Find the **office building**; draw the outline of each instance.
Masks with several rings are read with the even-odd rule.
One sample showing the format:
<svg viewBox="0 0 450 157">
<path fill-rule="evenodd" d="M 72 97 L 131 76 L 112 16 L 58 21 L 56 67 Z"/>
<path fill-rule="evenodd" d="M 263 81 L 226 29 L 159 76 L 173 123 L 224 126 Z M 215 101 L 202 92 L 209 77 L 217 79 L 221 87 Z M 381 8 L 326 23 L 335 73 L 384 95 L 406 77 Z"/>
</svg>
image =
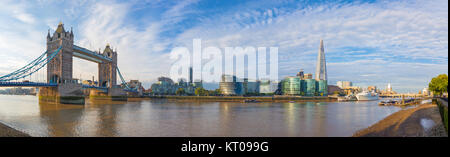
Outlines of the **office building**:
<svg viewBox="0 0 450 157">
<path fill-rule="evenodd" d="M 303 80 L 312 79 L 313 77 L 314 76 L 310 73 L 306 73 L 308 74 L 304 74 L 304 76 Z"/>
<path fill-rule="evenodd" d="M 301 93 L 301 81 L 299 77 L 286 77 L 282 82 L 282 91 L 284 95 L 300 95 Z"/>
<path fill-rule="evenodd" d="M 243 82 L 239 82 L 239 81 L 236 76 L 232 75 L 222 75 L 221 82 L 219 83 L 219 87 L 222 95 L 243 95 L 244 93 L 244 87 Z"/>
<path fill-rule="evenodd" d="M 244 93 L 247 94 L 255 94 L 260 93 L 260 81 L 256 80 L 249 80 L 246 78 L 245 78 L 243 83 L 244 89 Z"/>
<path fill-rule="evenodd" d="M 325 80 L 318 80 L 320 81 L 316 81 L 316 93 L 317 95 L 315 96 L 327 96 L 328 94 L 328 88 L 327 81 Z"/>
</svg>

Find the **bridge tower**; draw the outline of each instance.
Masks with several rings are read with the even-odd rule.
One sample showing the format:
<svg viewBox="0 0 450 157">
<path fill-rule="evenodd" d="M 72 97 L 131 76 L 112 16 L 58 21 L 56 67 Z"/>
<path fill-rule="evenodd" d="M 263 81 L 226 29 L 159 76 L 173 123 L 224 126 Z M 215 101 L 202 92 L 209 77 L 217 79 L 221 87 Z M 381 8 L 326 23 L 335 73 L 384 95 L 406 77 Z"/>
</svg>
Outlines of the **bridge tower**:
<svg viewBox="0 0 450 157">
<path fill-rule="evenodd" d="M 113 87 L 117 85 L 117 73 L 116 69 L 117 65 L 117 52 L 112 49 L 109 44 L 107 44 L 102 54 L 102 55 L 106 57 L 111 58 L 112 62 L 106 62 L 100 63 L 99 62 L 98 67 L 99 73 L 98 71 L 99 77 L 99 86 L 112 88 Z"/>
<path fill-rule="evenodd" d="M 47 56 L 49 56 L 52 52 L 56 50 L 62 45 L 61 51 L 47 64 L 47 83 L 59 83 L 70 82 L 74 79 L 72 78 L 73 62 L 73 48 L 74 38 L 73 31 L 65 31 L 64 25 L 60 22 L 57 28 L 51 37 L 50 34 L 50 29 L 47 36 Z"/>
</svg>

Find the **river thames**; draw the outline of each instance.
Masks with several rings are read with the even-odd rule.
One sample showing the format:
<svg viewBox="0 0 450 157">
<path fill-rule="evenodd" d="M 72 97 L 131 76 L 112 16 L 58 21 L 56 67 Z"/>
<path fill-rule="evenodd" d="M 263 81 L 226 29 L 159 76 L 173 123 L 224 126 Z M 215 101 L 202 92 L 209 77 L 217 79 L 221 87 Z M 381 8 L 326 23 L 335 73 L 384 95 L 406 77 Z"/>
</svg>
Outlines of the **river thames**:
<svg viewBox="0 0 450 157">
<path fill-rule="evenodd" d="M 164 100 L 147 100 L 127 102 L 104 102 L 98 101 L 94 102 L 87 100 L 85 105 L 39 104 L 37 96 L 22 96 L 0 95 L 0 122 L 33 136 L 131 136 L 135 137 L 148 136 L 156 137 L 177 136 L 217 136 L 221 137 L 236 136 L 258 136 L 294 137 L 341 136 L 350 136 L 358 130 L 366 128 L 389 115 L 401 109 L 393 106 L 377 106 L 379 101 L 351 102 L 306 102 L 284 103 L 249 103 L 215 102 L 176 102 Z"/>
</svg>

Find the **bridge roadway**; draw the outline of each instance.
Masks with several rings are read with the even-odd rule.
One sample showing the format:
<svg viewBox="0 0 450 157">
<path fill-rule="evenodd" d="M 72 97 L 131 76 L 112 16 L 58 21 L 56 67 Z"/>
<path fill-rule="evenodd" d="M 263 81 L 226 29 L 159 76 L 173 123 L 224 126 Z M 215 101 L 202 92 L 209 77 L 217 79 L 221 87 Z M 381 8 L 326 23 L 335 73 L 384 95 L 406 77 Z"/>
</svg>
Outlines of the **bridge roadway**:
<svg viewBox="0 0 450 157">
<path fill-rule="evenodd" d="M 56 87 L 59 85 L 56 83 L 49 83 L 31 82 L 0 82 L 0 87 Z M 108 90 L 108 88 L 106 87 L 102 87 L 90 85 L 84 85 L 83 83 L 82 88 L 91 88 L 104 90 Z"/>
<path fill-rule="evenodd" d="M 0 87 L 56 87 L 59 85 L 56 83 L 46 83 L 30 82 L 0 82 Z"/>
</svg>

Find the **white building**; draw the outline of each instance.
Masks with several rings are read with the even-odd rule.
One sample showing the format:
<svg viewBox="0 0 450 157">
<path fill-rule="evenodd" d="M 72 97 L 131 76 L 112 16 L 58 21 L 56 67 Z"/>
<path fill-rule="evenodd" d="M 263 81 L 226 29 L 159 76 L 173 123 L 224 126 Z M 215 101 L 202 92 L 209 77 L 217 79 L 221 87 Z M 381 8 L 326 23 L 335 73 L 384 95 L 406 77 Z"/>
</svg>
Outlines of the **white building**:
<svg viewBox="0 0 450 157">
<path fill-rule="evenodd" d="M 429 88 L 424 88 L 422 91 L 422 95 L 427 96 L 431 95 L 430 94 L 429 90 L 427 89 Z"/>
</svg>

